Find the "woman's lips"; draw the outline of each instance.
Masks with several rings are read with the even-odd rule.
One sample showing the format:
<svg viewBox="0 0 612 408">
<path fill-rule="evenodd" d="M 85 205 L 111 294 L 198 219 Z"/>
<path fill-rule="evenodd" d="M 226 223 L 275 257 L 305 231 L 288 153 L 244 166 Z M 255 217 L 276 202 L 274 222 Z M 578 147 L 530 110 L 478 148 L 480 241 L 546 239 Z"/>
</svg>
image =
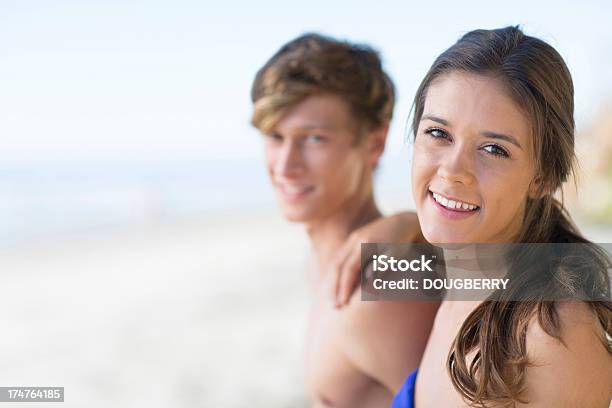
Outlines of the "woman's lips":
<svg viewBox="0 0 612 408">
<path fill-rule="evenodd" d="M 460 208 L 451 209 L 444 206 L 435 199 L 432 192 L 428 190 L 428 198 L 439 214 L 444 217 L 453 220 L 464 219 L 473 215 L 480 211 L 480 206 L 472 210 Z"/>
</svg>

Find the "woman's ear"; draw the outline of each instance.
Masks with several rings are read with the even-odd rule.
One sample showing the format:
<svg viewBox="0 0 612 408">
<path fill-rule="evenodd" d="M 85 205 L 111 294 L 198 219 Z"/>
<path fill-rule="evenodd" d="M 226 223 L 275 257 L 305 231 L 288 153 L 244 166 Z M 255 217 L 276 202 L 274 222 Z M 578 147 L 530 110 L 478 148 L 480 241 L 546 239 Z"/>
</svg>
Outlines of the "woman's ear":
<svg viewBox="0 0 612 408">
<path fill-rule="evenodd" d="M 529 187 L 528 194 L 531 199 L 537 199 L 541 198 L 548 193 L 548 187 L 544 181 L 543 177 L 537 174 L 531 182 Z"/>
<path fill-rule="evenodd" d="M 370 133 L 367 137 L 368 141 L 368 153 L 369 161 L 372 167 L 376 167 L 380 158 L 384 152 L 386 140 L 389 128 L 389 124 L 388 122 L 369 132 Z"/>
</svg>

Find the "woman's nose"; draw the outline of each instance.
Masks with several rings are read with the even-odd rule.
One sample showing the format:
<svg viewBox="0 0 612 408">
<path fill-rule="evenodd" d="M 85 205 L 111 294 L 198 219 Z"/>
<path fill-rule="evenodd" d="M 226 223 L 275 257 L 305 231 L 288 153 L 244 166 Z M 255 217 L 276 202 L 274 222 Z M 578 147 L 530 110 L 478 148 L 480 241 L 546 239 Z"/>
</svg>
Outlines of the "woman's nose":
<svg viewBox="0 0 612 408">
<path fill-rule="evenodd" d="M 473 153 L 471 151 L 468 147 L 457 144 L 445 154 L 439 158 L 440 160 L 437 173 L 439 177 L 450 184 L 454 184 L 458 183 L 466 185 L 470 185 L 474 182 L 475 178 L 474 172 L 475 166 Z"/>
</svg>

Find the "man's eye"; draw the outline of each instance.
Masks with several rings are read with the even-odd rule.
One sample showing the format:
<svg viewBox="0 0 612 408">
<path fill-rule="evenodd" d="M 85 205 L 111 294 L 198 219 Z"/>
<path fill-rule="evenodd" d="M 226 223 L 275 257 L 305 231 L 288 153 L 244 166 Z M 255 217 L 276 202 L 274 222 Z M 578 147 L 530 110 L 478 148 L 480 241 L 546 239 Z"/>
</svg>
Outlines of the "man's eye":
<svg viewBox="0 0 612 408">
<path fill-rule="evenodd" d="M 494 144 L 490 144 L 483 147 L 484 150 L 493 155 L 497 157 L 502 157 L 506 158 L 510 156 L 509 155 L 507 151 L 499 146 Z"/>
<path fill-rule="evenodd" d="M 277 133 L 271 133 L 265 135 L 269 140 L 277 142 L 281 142 L 283 140 L 283 136 Z"/>
<path fill-rule="evenodd" d="M 434 138 L 439 139 L 444 139 L 449 137 L 448 133 L 442 129 L 438 128 L 429 128 L 424 132 Z"/>
<path fill-rule="evenodd" d="M 326 142 L 327 139 L 324 137 L 320 135 L 317 134 L 307 135 L 307 139 L 309 142 L 320 143 Z"/>
</svg>

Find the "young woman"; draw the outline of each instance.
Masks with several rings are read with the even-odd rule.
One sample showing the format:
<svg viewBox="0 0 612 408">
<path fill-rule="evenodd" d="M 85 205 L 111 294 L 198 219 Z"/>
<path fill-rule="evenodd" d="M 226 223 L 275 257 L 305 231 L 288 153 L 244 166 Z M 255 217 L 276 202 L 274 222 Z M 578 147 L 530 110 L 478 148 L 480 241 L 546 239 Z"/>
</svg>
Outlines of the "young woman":
<svg viewBox="0 0 612 408">
<path fill-rule="evenodd" d="M 306 343 L 306 378 L 308 393 L 314 406 L 352 407 L 384 407 L 389 405 L 408 373 L 416 367 L 423 353 L 435 314 L 439 303 L 356 302 L 340 311 L 333 308 L 326 294 L 324 285 L 337 250 L 351 232 L 381 216 L 374 199 L 373 188 L 373 171 L 383 151 L 394 104 L 394 89 L 390 79 L 383 70 L 378 54 L 367 46 L 356 45 L 309 33 L 287 43 L 258 72 L 253 85 L 252 98 L 254 104 L 253 123 L 263 134 L 267 169 L 283 215 L 289 220 L 303 224 L 313 246 L 314 267 L 310 274 L 312 305 Z M 421 234 L 414 220 L 405 224 L 415 237 Z"/>
<path fill-rule="evenodd" d="M 414 102 L 414 153 L 412 169 L 413 193 L 423 234 L 430 243 L 587 243 L 554 195 L 573 170 L 574 154 L 573 86 L 571 76 L 561 56 L 547 43 L 526 35 L 516 26 L 493 30 L 476 30 L 468 33 L 436 59 L 417 91 Z M 408 408 L 484 406 L 489 407 L 608 407 L 612 396 L 612 307 L 609 300 L 597 302 L 581 301 L 550 302 L 542 296 L 526 302 L 497 301 L 463 302 L 443 302 L 438 312 L 419 370 L 411 373 L 392 407 Z M 582 290 L 578 272 L 558 269 L 553 272 L 568 285 L 568 292 Z M 609 260 L 602 258 L 597 261 L 609 266 Z M 444 257 L 457 255 L 447 251 Z M 602 257 L 594 251 L 592 257 Z"/>
</svg>

